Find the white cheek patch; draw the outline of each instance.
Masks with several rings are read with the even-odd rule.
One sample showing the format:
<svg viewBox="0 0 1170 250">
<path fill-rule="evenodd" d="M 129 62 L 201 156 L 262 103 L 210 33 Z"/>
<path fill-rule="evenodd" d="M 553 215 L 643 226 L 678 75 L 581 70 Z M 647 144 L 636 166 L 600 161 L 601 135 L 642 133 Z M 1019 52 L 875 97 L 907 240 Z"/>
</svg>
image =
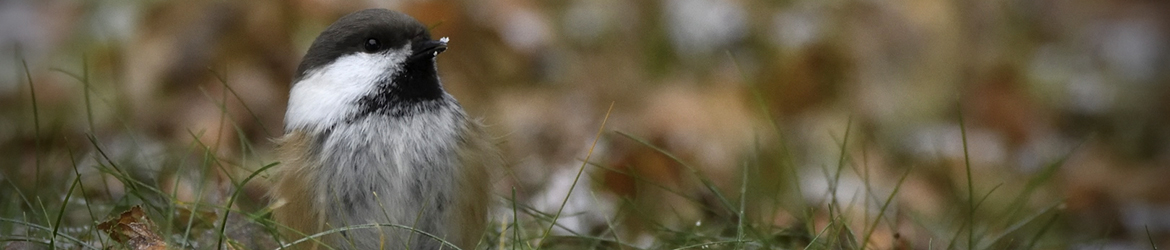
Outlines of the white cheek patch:
<svg viewBox="0 0 1170 250">
<path fill-rule="evenodd" d="M 314 132 L 318 132 L 346 119 L 358 111 L 358 100 L 375 92 L 379 81 L 391 79 L 400 69 L 400 65 L 411 55 L 411 45 L 408 43 L 402 47 L 375 54 L 357 53 L 341 56 L 331 63 L 310 71 L 301 79 L 292 86 L 285 118 L 285 130 L 302 129 Z"/>
</svg>

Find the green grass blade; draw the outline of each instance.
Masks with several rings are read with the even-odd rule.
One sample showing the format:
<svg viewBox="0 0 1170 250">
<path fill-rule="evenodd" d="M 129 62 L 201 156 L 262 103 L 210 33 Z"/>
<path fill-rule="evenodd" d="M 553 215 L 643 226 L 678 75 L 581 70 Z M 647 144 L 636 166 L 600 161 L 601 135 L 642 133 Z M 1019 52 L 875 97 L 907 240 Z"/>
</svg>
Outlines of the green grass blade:
<svg viewBox="0 0 1170 250">
<path fill-rule="evenodd" d="M 74 178 L 78 180 L 78 187 L 82 194 L 82 198 L 85 199 L 86 189 L 83 182 L 80 181 L 82 177 L 79 170 L 75 155 L 71 147 L 66 147 L 72 167 L 75 175 Z M 86 202 L 86 208 L 91 220 L 96 222 L 98 219 L 91 206 L 89 202 Z M 96 227 L 90 227 L 90 233 L 93 233 L 93 230 L 96 230 Z M 105 245 L 105 238 L 100 238 Z"/>
<path fill-rule="evenodd" d="M 371 224 L 352 225 L 346 227 L 336 228 L 317 233 L 280 246 L 276 249 L 284 249 L 290 246 L 304 242 L 318 239 L 327 235 L 339 233 L 347 231 L 362 229 L 387 228 L 394 228 L 406 230 L 422 235 L 440 242 L 443 248 L 450 247 L 456 250 L 460 250 L 461 248 L 446 240 L 436 235 L 404 225 L 385 223 L 369 223 Z"/>
<path fill-rule="evenodd" d="M 660 147 L 654 145 L 648 141 L 639 137 L 620 131 L 615 131 L 616 133 L 646 146 L 668 157 L 668 158 L 686 168 L 690 174 L 694 176 L 710 191 L 717 197 L 726 210 L 733 213 L 735 212 L 735 208 L 722 193 L 715 186 L 712 181 L 701 174 L 698 169 L 691 166 L 673 154 Z"/>
<path fill-rule="evenodd" d="M 836 170 L 829 185 L 830 193 L 833 202 L 830 204 L 836 204 L 836 212 L 840 214 L 840 202 L 837 196 L 837 192 L 841 175 L 843 171 L 847 154 L 847 144 L 851 133 L 850 133 L 852 126 L 852 118 L 850 115 L 846 128 L 845 133 L 841 142 L 839 150 L 840 150 Z M 830 206 L 830 210 L 834 210 L 834 206 Z"/>
<path fill-rule="evenodd" d="M 702 209 L 712 213 L 718 213 L 715 209 L 708 206 L 701 201 L 676 190 L 674 190 L 662 184 L 657 183 L 652 180 L 643 177 L 637 173 L 632 173 L 612 168 L 596 163 L 588 163 L 592 166 L 633 178 L 640 183 L 648 184 L 650 186 L 678 196 L 696 205 Z M 625 132 L 617 131 L 619 134 Z"/>
<path fill-rule="evenodd" d="M 726 241 L 722 241 L 710 242 L 694 244 L 676 248 L 672 248 L 675 250 L 692 249 L 707 249 L 711 246 L 722 245 L 730 244 L 739 245 L 747 241 L 735 240 L 728 240 Z"/>
<path fill-rule="evenodd" d="M 31 223 L 24 220 L 12 219 L 4 218 L 0 218 L 0 222 L 6 222 L 24 226 L 34 229 L 51 232 L 53 229 L 48 227 Z M 85 248 L 92 249 L 102 249 L 95 246 L 90 245 L 84 241 L 72 236 L 65 234 L 60 235 L 60 237 L 71 241 Z"/>
<path fill-rule="evenodd" d="M 40 151 L 41 147 L 40 142 L 41 136 L 39 116 L 35 87 L 26 59 L 20 58 L 21 63 L 25 74 L 30 93 L 31 102 L 34 127 L 34 165 L 36 169 L 34 175 L 34 185 L 38 187 L 42 186 L 39 183 L 41 171 Z"/>
<path fill-rule="evenodd" d="M 1038 241 L 1055 223 L 1060 216 L 1060 214 L 1055 214 L 1049 218 L 1041 228 L 1037 232 L 1034 236 L 1030 238 L 1028 243 L 1024 249 L 1034 249 L 1035 245 Z"/>
<path fill-rule="evenodd" d="M 1157 250 L 1158 248 L 1153 240 L 1148 228 L 1148 225 L 1145 225 L 1144 227 L 1147 238 L 1153 250 Z"/>
<path fill-rule="evenodd" d="M 68 190 L 60 208 L 56 218 L 54 224 L 50 241 L 50 249 L 56 249 L 56 239 L 59 234 L 59 229 L 60 229 L 63 217 L 73 192 L 80 182 L 80 179 L 75 179 Z"/>
<path fill-rule="evenodd" d="M 105 160 L 113 171 L 98 169 L 104 172 L 109 173 L 124 183 L 131 191 L 126 193 L 128 193 L 143 200 L 149 200 L 149 198 L 142 195 L 145 190 L 150 190 L 157 194 L 162 194 L 162 192 L 136 180 L 132 176 L 129 172 L 121 168 L 101 147 L 96 138 L 93 134 L 88 134 L 87 138 L 101 157 L 101 159 Z M 99 166 L 102 165 L 99 161 Z"/>
<path fill-rule="evenodd" d="M 238 101 L 242 104 L 246 103 L 242 97 L 227 83 L 226 77 L 218 72 L 208 68 L 208 71 L 212 73 L 221 83 L 224 88 Z M 257 114 L 247 105 L 241 105 L 245 110 L 258 124 L 262 121 Z M 267 127 L 262 125 L 259 126 L 264 133 L 267 137 L 275 137 L 276 135 L 272 134 L 267 128 Z"/>
<path fill-rule="evenodd" d="M 830 229 L 835 225 L 833 225 L 838 220 L 831 220 L 829 224 L 811 239 L 810 240 L 809 244 L 804 247 L 803 250 L 808 250 L 815 244 L 817 244 L 817 240 L 822 236 L 827 233 L 829 229 Z"/>
<path fill-rule="evenodd" d="M 82 56 L 82 74 L 83 94 L 87 117 L 86 115 L 88 125 L 91 133 L 95 132 L 95 125 L 91 97 L 91 85 L 89 75 L 88 60 L 88 56 L 83 53 Z"/>
<path fill-rule="evenodd" d="M 241 182 L 237 184 L 234 191 L 228 200 L 223 218 L 220 223 L 219 234 L 217 248 L 222 246 L 224 241 L 227 222 L 231 211 L 231 208 L 244 188 L 244 186 L 260 173 L 265 171 L 279 164 L 279 162 L 273 162 L 253 172 Z"/>
<path fill-rule="evenodd" d="M 998 242 L 1004 237 L 1010 234 L 1015 232 L 1036 219 L 1045 214 L 1056 209 L 1065 203 L 1062 201 L 1051 205 L 1032 215 L 1027 217 L 1023 220 L 1019 221 L 1006 229 L 1001 233 L 991 237 L 986 237 L 989 239 L 987 248 L 993 245 Z"/>
<path fill-rule="evenodd" d="M 958 117 L 963 147 L 964 163 L 966 172 L 968 193 L 968 216 L 967 221 L 968 229 L 968 249 L 973 250 L 975 246 L 974 227 L 974 217 L 976 206 L 975 208 L 973 181 L 968 145 L 967 135 L 962 113 L 961 111 L 962 107 L 958 107 L 960 111 Z"/>
<path fill-rule="evenodd" d="M 883 217 L 885 212 L 890 204 L 893 202 L 893 199 L 900 190 L 904 182 L 911 172 L 908 168 L 907 170 L 900 178 L 896 184 L 893 191 L 891 193 L 887 198 L 881 207 L 878 214 L 874 220 L 871 226 L 866 229 L 861 244 L 868 245 L 870 237 Z"/>
<path fill-rule="evenodd" d="M 739 194 L 740 196 L 740 200 L 738 212 L 738 218 L 736 232 L 736 244 L 735 249 L 741 249 L 743 248 L 745 224 L 744 225 L 746 202 L 747 198 L 748 170 L 748 166 L 746 162 L 741 170 L 741 185 Z"/>
<path fill-rule="evenodd" d="M 516 198 L 516 189 L 514 186 L 511 191 L 511 201 L 513 214 L 512 226 L 513 238 L 512 249 L 515 250 L 520 244 L 519 224 L 518 217 L 518 212 Z M 501 249 L 503 244 L 501 240 Z"/>
<path fill-rule="evenodd" d="M 583 162 L 576 175 L 573 182 L 565 196 L 560 207 L 559 207 L 550 224 L 543 233 L 540 239 L 541 243 L 548 236 L 562 212 L 564 207 L 575 188 L 577 183 L 585 169 L 603 132 L 606 124 L 611 113 L 614 103 L 611 102 L 609 109 L 608 109 L 594 140 L 587 154 L 586 158 Z"/>
</svg>

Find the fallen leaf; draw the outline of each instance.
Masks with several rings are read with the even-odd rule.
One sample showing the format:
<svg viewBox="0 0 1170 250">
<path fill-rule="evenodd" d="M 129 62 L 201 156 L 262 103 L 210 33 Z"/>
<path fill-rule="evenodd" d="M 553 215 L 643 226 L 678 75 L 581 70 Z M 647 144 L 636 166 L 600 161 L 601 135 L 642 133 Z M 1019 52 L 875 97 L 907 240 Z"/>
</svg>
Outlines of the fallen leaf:
<svg viewBox="0 0 1170 250">
<path fill-rule="evenodd" d="M 136 205 L 127 211 L 123 212 L 118 217 L 106 221 L 98 225 L 99 229 L 107 233 L 111 239 L 123 244 L 131 249 L 140 250 L 165 250 L 167 245 L 159 235 L 152 230 L 154 223 L 147 218 L 141 207 Z"/>
</svg>

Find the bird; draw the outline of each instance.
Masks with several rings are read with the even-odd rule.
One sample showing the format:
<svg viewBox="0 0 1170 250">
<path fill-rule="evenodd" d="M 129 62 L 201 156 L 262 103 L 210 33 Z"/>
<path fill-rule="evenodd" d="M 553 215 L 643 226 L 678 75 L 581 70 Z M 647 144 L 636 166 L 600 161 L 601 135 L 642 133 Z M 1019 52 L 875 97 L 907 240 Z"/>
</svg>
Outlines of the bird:
<svg viewBox="0 0 1170 250">
<path fill-rule="evenodd" d="M 464 249 L 474 249 L 485 230 L 490 192 L 489 170 L 500 166 L 502 159 L 480 120 L 469 117 L 458 101 L 444 89 L 437 72 L 436 57 L 447 49 L 448 38 L 433 40 L 427 27 L 407 14 L 387 9 L 365 9 L 343 16 L 322 31 L 312 43 L 298 67 L 290 91 L 284 121 L 284 135 L 275 139 L 275 154 L 280 162 L 270 196 L 273 221 L 279 224 L 286 244 L 322 232 L 331 231 L 321 237 L 302 241 L 289 247 L 300 249 L 320 249 L 324 245 L 338 249 L 453 249 L 452 245 Z"/>
</svg>

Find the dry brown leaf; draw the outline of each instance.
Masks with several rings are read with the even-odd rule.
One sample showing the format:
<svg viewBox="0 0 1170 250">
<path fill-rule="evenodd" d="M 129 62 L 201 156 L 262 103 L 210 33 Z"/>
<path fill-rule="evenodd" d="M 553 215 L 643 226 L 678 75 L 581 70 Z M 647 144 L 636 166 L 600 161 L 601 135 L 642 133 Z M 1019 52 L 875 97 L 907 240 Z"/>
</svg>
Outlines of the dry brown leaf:
<svg viewBox="0 0 1170 250">
<path fill-rule="evenodd" d="M 167 249 L 167 244 L 163 240 L 156 232 L 152 231 L 153 226 L 153 222 L 147 218 L 141 207 L 136 205 L 127 211 L 123 212 L 117 217 L 106 221 L 98 225 L 99 229 L 105 232 L 114 240 L 125 245 L 131 249 L 140 250 L 162 250 Z"/>
</svg>

